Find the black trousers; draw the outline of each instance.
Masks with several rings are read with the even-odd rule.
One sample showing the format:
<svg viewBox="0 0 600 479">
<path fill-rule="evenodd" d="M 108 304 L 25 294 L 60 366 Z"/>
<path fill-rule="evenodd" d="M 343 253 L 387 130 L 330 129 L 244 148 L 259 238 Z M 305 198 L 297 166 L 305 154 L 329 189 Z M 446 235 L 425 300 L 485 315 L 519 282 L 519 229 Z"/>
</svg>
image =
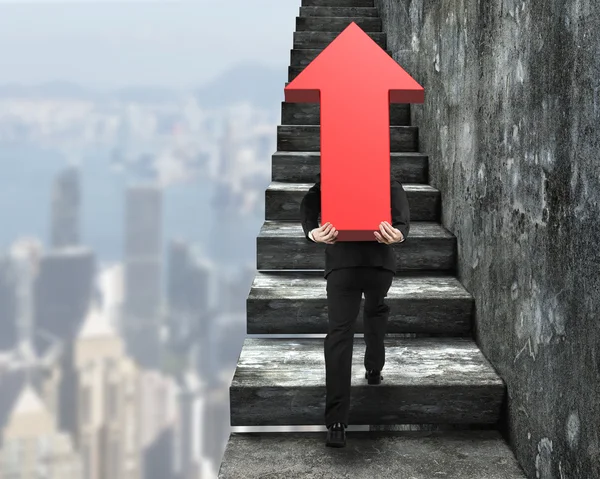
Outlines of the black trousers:
<svg viewBox="0 0 600 479">
<path fill-rule="evenodd" d="M 385 362 L 385 353 L 384 340 L 390 308 L 384 301 L 394 277 L 394 272 L 385 269 L 372 267 L 354 267 L 332 270 L 327 277 L 328 332 L 324 342 L 324 349 L 326 372 L 326 396 L 325 423 L 327 427 L 336 422 L 348 423 L 350 403 L 352 359 L 355 323 L 358 316 L 363 293 L 365 298 L 363 310 L 364 336 L 366 347 L 364 362 L 365 369 L 382 370 Z"/>
</svg>

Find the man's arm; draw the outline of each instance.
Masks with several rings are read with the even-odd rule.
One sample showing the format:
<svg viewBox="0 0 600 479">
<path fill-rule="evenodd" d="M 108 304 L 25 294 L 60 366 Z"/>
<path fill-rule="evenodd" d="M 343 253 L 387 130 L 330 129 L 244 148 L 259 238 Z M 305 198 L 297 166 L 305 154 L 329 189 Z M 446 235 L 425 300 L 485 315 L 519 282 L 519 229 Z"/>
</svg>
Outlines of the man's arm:
<svg viewBox="0 0 600 479">
<path fill-rule="evenodd" d="M 394 227 L 401 231 L 403 238 L 401 242 L 405 241 L 409 233 L 410 225 L 410 214 L 407 196 L 400 182 L 393 180 L 391 190 L 392 225 Z"/>
<path fill-rule="evenodd" d="M 320 181 L 317 181 L 308 191 L 306 195 L 303 198 L 300 206 L 302 227 L 305 234 L 306 239 L 315 242 L 311 235 L 312 230 L 319 227 L 318 218 L 321 211 Z"/>
</svg>

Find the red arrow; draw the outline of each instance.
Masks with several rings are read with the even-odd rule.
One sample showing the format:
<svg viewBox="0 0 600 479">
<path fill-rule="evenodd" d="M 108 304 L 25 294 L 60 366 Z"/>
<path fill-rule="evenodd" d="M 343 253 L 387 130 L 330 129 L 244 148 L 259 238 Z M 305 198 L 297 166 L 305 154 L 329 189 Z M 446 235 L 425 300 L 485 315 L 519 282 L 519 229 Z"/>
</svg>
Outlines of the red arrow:
<svg viewBox="0 0 600 479">
<path fill-rule="evenodd" d="M 377 241 L 373 233 L 379 230 L 380 221 L 391 222 L 390 169 L 390 132 L 389 103 L 424 103 L 424 89 L 357 25 L 354 21 L 304 69 L 284 90 L 286 102 L 320 103 L 321 197 L 321 223 L 330 222 L 339 231 L 337 241 Z"/>
</svg>

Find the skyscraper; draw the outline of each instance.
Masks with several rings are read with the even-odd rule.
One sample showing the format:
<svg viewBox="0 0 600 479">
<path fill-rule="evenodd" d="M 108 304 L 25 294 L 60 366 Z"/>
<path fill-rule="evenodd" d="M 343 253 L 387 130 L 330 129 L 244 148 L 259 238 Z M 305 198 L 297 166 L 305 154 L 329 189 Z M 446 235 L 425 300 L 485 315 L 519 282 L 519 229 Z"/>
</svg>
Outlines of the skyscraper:
<svg viewBox="0 0 600 479">
<path fill-rule="evenodd" d="M 124 334 L 129 352 L 144 367 L 156 367 L 159 361 L 159 332 L 162 307 L 162 283 L 161 279 L 162 265 L 162 191 L 157 185 L 140 185 L 127 188 L 126 196 L 125 241 L 125 295 L 123 321 Z"/>
<path fill-rule="evenodd" d="M 65 342 L 73 340 L 82 321 L 85 316 L 94 293 L 94 282 L 96 270 L 96 261 L 94 253 L 88 248 L 82 247 L 70 247 L 48 252 L 42 255 L 39 266 L 39 272 L 35 282 L 34 290 L 35 304 L 35 320 L 34 329 L 43 331 Z"/>
<path fill-rule="evenodd" d="M 230 119 L 226 119 L 224 123 L 223 134 L 219 143 L 219 156 L 218 175 L 223 178 L 229 176 L 234 172 L 236 160 L 237 148 L 237 138 L 236 140 L 234 125 Z"/>
<path fill-rule="evenodd" d="M 24 479 L 35 479 L 41 477 L 52 479 L 81 479 L 82 475 L 80 458 L 75 449 L 71 438 L 67 433 L 60 431 L 55 419 L 34 388 L 27 384 L 20 393 L 11 411 L 8 423 L 3 432 L 3 442 L 0 454 L 0 475 L 4 478 L 18 477 Z"/>
<path fill-rule="evenodd" d="M 91 307 L 78 335 L 75 346 L 74 363 L 77 376 L 77 397 L 78 425 L 77 430 L 78 444 L 82 453 L 84 477 L 88 479 L 122 478 L 141 479 L 140 420 L 138 409 L 141 401 L 139 385 L 139 370 L 136 364 L 126 355 L 124 342 L 110 323 L 107 303 L 101 308 L 95 304 Z"/>
<path fill-rule="evenodd" d="M 205 402 L 202 397 L 202 384 L 197 374 L 190 370 L 183 373 L 179 379 L 179 386 L 177 399 L 179 412 L 175 432 L 176 436 L 175 459 L 176 470 L 178 479 L 195 479 L 200 478 L 199 473 L 203 459 L 202 454 L 202 441 L 203 437 L 202 410 Z"/>
<path fill-rule="evenodd" d="M 137 407 L 140 417 L 140 431 L 144 479 L 170 479 L 174 477 L 175 429 L 178 417 L 177 393 L 178 389 L 175 379 L 156 371 L 142 371 L 140 375 L 140 400 Z"/>
<path fill-rule="evenodd" d="M 9 257 L 4 256 L 0 258 L 0 350 L 8 350 L 14 348 L 18 342 L 17 313 L 18 301 L 17 296 L 18 288 L 17 284 L 18 280 L 15 266 Z"/>
<path fill-rule="evenodd" d="M 55 248 L 59 248 L 78 245 L 80 240 L 80 207 L 81 209 L 80 176 L 79 169 L 75 167 L 68 167 L 59 173 L 53 185 L 51 207 L 51 245 Z"/>
<path fill-rule="evenodd" d="M 77 405 L 76 401 L 77 379 L 73 366 L 73 341 L 88 310 L 95 293 L 96 258 L 94 254 L 89 248 L 79 247 L 65 247 L 44 254 L 41 258 L 34 289 L 35 305 L 34 310 L 35 314 L 34 331 L 36 335 L 41 333 L 61 343 L 62 349 L 59 359 L 60 379 L 57 401 L 57 418 L 60 429 L 74 434 L 77 426 Z"/>
<path fill-rule="evenodd" d="M 237 181 L 242 179 L 237 177 L 236 170 L 237 142 L 232 123 L 227 120 L 219 147 L 218 164 L 215 193 L 211 201 L 213 209 L 213 219 L 211 227 L 210 257 L 214 258 L 219 268 L 231 267 L 240 261 L 240 251 L 241 251 L 239 239 L 240 226 L 243 222 L 242 214 L 243 200 L 243 192 L 235 189 Z"/>
<path fill-rule="evenodd" d="M 40 361 L 18 350 L 14 350 L 11 354 L 3 354 L 0 358 L 0 430 L 4 429 L 8 423 L 10 419 L 11 412 L 18 397 L 26 385 L 29 384 L 34 387 L 41 394 L 46 387 L 45 380 L 49 373 L 49 369 Z M 49 386 L 46 390 L 51 393 Z"/>
<path fill-rule="evenodd" d="M 33 238 L 20 238 L 11 245 L 10 252 L 10 259 L 13 270 L 16 276 L 16 292 L 15 319 L 17 327 L 19 331 L 19 340 L 27 340 L 35 342 L 32 332 L 34 320 L 34 295 L 35 279 L 39 271 L 39 262 L 43 249 L 41 242 Z"/>
<path fill-rule="evenodd" d="M 211 294 L 214 290 L 215 272 L 213 265 L 199 256 L 188 243 L 178 240 L 172 240 L 169 244 L 169 262 L 167 291 L 168 297 L 170 330 L 173 340 L 178 341 L 188 338 L 190 334 L 197 334 L 201 328 L 200 322 L 211 306 L 209 303 Z"/>
</svg>

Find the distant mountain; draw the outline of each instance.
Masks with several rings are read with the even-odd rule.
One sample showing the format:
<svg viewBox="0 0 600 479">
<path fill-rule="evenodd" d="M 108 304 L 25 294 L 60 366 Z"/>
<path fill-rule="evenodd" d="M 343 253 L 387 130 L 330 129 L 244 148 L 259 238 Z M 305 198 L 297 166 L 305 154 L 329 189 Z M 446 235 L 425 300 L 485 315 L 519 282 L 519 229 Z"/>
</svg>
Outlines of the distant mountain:
<svg viewBox="0 0 600 479">
<path fill-rule="evenodd" d="M 0 85 L 0 97 L 9 98 L 25 97 L 30 98 L 74 99 L 89 100 L 113 100 L 139 102 L 160 102 L 176 100 L 179 96 L 179 92 L 173 89 L 165 87 L 130 86 L 106 91 L 83 87 L 79 85 L 64 81 L 66 82 L 57 82 L 45 83 L 34 85 L 24 85 L 12 84 Z"/>
<path fill-rule="evenodd" d="M 285 68 L 279 69 L 270 68 L 256 63 L 243 63 L 235 66 L 227 70 L 198 90 L 197 98 L 201 106 L 209 108 L 223 107 L 233 103 L 247 101 L 258 107 L 270 109 L 276 107 L 283 99 L 283 92 L 287 78 L 287 72 Z"/>
<path fill-rule="evenodd" d="M 130 86 L 117 89 L 110 92 L 110 98 L 121 101 L 128 101 L 142 103 L 157 103 L 175 101 L 182 95 L 178 90 L 166 87 Z"/>
<path fill-rule="evenodd" d="M 97 97 L 97 93 L 90 89 L 87 89 L 77 84 L 65 81 L 54 81 L 33 85 L 11 84 L 0 85 L 0 97 L 26 97 L 30 98 L 43 97 L 78 99 L 88 99 Z"/>
<path fill-rule="evenodd" d="M 251 103 L 257 107 L 269 109 L 276 108 L 283 99 L 283 91 L 287 77 L 286 68 L 276 69 L 255 63 L 243 63 L 230 68 L 203 86 L 196 90 L 197 97 L 201 106 L 208 108 L 218 108 L 245 101 Z M 114 100 L 140 102 L 163 102 L 174 101 L 181 97 L 182 92 L 174 88 L 165 87 L 133 86 L 124 87 L 107 91 L 99 91 L 66 81 L 57 81 L 33 85 L 6 84 L 0 86 L 0 98 L 26 97 L 31 98 L 60 98 L 98 100 Z"/>
</svg>

